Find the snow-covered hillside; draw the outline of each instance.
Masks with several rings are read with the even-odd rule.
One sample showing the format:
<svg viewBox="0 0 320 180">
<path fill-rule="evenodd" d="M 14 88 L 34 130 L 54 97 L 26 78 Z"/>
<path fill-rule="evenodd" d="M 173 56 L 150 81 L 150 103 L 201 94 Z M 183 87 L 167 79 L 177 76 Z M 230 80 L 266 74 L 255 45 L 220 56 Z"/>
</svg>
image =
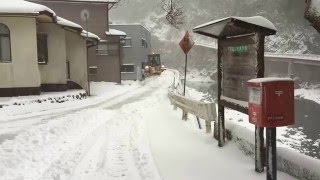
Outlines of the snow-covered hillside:
<svg viewBox="0 0 320 180">
<path fill-rule="evenodd" d="M 185 16 L 185 23 L 180 30 L 170 27 L 166 21 L 165 15 L 160 6 L 160 0 L 156 1 L 140 0 L 127 0 L 126 3 L 110 11 L 110 20 L 114 23 L 120 22 L 135 23 L 141 23 L 150 29 L 153 36 L 152 48 L 156 51 L 161 52 L 162 58 L 167 65 L 177 68 L 184 64 L 184 56 L 178 44 L 186 30 L 191 31 L 195 26 L 212 20 L 230 16 L 250 16 L 259 15 L 267 18 L 274 23 L 278 30 L 277 35 L 266 38 L 266 51 L 281 53 L 310 54 L 320 54 L 320 36 L 317 32 L 304 18 L 304 11 L 305 5 L 304 1 L 298 0 L 245 0 L 241 1 L 233 0 L 208 0 L 194 1 L 192 0 L 178 1 L 184 8 Z M 197 35 L 192 34 L 196 43 L 209 44 L 214 45 L 217 43 L 212 39 Z M 196 64 L 190 66 L 201 70 Z M 207 62 L 207 60 L 200 59 L 199 61 Z"/>
</svg>

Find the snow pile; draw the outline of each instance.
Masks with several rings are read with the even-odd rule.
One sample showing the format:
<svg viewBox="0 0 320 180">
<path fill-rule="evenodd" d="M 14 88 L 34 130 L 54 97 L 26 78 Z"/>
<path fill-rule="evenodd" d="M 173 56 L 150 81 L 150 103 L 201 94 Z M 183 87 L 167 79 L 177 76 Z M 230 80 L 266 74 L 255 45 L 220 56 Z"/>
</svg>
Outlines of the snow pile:
<svg viewBox="0 0 320 180">
<path fill-rule="evenodd" d="M 121 94 L 131 89 L 133 89 L 137 88 L 141 86 L 139 82 L 135 81 L 128 80 L 126 81 L 122 81 L 122 84 L 120 85 L 116 83 L 110 82 L 92 82 L 90 83 L 91 91 L 91 95 L 94 96 L 102 96 L 107 97 L 105 96 L 112 97 L 113 97 L 119 94 Z"/>
<path fill-rule="evenodd" d="M 86 92 L 83 90 L 71 90 L 64 92 L 44 92 L 38 96 L 28 96 L 12 97 L 8 97 L 0 98 L 0 121 L 6 120 L 10 119 L 10 117 L 18 115 L 24 115 L 35 112 L 54 109 L 63 106 L 63 104 L 68 104 L 77 103 L 78 101 L 86 98 Z"/>
<path fill-rule="evenodd" d="M 293 148 L 293 146 L 301 146 L 301 141 L 305 139 L 305 135 L 298 129 L 294 129 L 286 127 L 281 127 L 277 128 L 277 141 L 281 143 L 278 143 L 278 146 L 287 148 L 298 152 L 298 150 Z M 248 115 L 242 113 L 234 110 L 228 109 L 225 110 L 226 125 L 228 128 L 229 124 L 232 127 L 237 126 L 235 127 L 240 126 L 246 129 L 253 134 L 249 137 L 247 136 L 242 138 L 247 139 L 251 139 L 250 142 L 254 143 L 254 135 L 255 127 L 253 124 L 249 123 L 248 116 Z M 288 138 L 288 135 L 287 135 L 289 131 L 293 131 L 292 132 Z"/>
<path fill-rule="evenodd" d="M 42 92 L 41 95 L 28 96 L 8 97 L 0 97 L 0 107 L 10 106 L 14 105 L 16 106 L 20 106 L 35 103 L 49 102 L 52 103 L 62 103 L 66 101 L 69 101 L 73 99 L 81 99 L 86 98 L 86 94 L 85 90 L 69 90 L 65 92 Z"/>
<path fill-rule="evenodd" d="M 125 93 L 129 91 L 140 87 L 141 85 L 137 82 L 124 81 L 122 85 L 116 86 L 114 87 L 115 83 L 97 82 L 91 82 L 92 96 L 84 100 L 85 94 L 84 90 L 79 90 L 63 92 L 42 93 L 40 96 L 28 96 L 8 98 L 0 98 L 0 102 L 3 106 L 3 108 L 0 108 L 0 121 L 8 122 L 11 120 L 24 120 L 22 119 L 33 117 L 45 115 L 49 115 L 53 113 L 63 114 L 68 112 L 77 110 L 92 106 L 95 106 L 115 96 L 118 96 Z M 76 99 L 83 99 L 81 101 L 76 101 Z M 11 106 L 16 104 L 20 106 Z"/>
</svg>

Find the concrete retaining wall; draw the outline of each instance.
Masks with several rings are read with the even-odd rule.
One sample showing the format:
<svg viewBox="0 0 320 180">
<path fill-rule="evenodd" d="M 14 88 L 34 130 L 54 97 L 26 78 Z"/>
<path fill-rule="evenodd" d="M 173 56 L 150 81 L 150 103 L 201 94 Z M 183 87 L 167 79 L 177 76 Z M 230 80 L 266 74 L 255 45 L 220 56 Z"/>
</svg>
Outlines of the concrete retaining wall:
<svg viewBox="0 0 320 180">
<path fill-rule="evenodd" d="M 320 180 L 320 160 L 316 159 L 287 148 L 281 147 L 277 147 L 277 160 L 278 170 L 282 171 L 295 177 L 302 180 Z M 233 140 L 241 151 L 248 156 L 254 158 L 254 133 L 246 128 L 240 126 L 236 124 L 227 122 L 226 126 L 227 130 L 227 137 Z"/>
</svg>

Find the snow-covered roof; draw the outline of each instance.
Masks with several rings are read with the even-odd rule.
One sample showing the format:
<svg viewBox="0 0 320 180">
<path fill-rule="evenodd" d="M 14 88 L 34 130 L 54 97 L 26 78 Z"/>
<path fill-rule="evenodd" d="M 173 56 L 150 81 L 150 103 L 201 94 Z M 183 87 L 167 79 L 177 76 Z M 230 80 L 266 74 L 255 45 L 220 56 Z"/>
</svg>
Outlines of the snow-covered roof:
<svg viewBox="0 0 320 180">
<path fill-rule="evenodd" d="M 149 31 L 150 31 L 150 29 L 146 27 L 146 26 L 139 23 L 119 23 L 115 22 L 117 23 L 108 24 L 112 27 L 113 26 L 140 26 Z"/>
<path fill-rule="evenodd" d="M 320 66 L 320 55 L 310 54 L 281 54 L 267 53 L 266 52 L 265 57 L 269 58 L 266 60 L 273 61 L 285 62 L 292 63 L 290 62 L 307 65 L 311 65 Z"/>
<path fill-rule="evenodd" d="M 117 3 L 117 1 L 115 0 L 67 0 L 70 2 L 83 2 L 98 3 Z"/>
<path fill-rule="evenodd" d="M 125 36 L 128 35 L 124 32 L 119 30 L 113 29 L 109 29 L 109 31 L 106 31 L 105 34 L 109 36 Z"/>
<path fill-rule="evenodd" d="M 208 48 L 212 49 L 217 50 L 217 46 L 215 45 L 209 44 L 199 43 L 195 43 L 194 46 L 199 46 Z"/>
<path fill-rule="evenodd" d="M 83 29 L 80 25 L 68 20 L 61 17 L 57 16 L 57 24 L 63 26 L 71 28 L 81 32 L 80 35 L 83 37 L 87 37 L 87 35 L 89 39 L 98 40 L 98 41 L 100 40 L 99 36 L 96 35 L 90 32 L 87 33 L 87 31 Z"/>
<path fill-rule="evenodd" d="M 87 37 L 88 35 L 88 38 L 100 41 L 100 37 L 90 32 L 86 33 L 88 32 L 84 30 L 81 32 L 81 36 L 83 37 Z"/>
<path fill-rule="evenodd" d="M 294 81 L 290 78 L 286 78 L 272 77 L 267 77 L 265 78 L 257 78 L 249 80 L 248 83 L 261 83 L 265 82 L 264 83 L 268 82 L 283 81 Z"/>
<path fill-rule="evenodd" d="M 21 0 L 1 0 L 0 11 L 1 14 L 40 14 L 46 12 L 50 13 L 53 16 L 55 16 L 55 12 L 49 8 L 43 5 L 38 4 Z M 3 2 L 4 1 L 6 2 Z"/>
<path fill-rule="evenodd" d="M 320 55 L 310 54 L 292 54 L 284 53 L 280 54 L 274 53 L 265 53 L 265 56 L 268 57 L 270 57 L 285 58 L 306 60 L 320 61 Z"/>
<path fill-rule="evenodd" d="M 276 33 L 277 30 L 273 23 L 271 22 L 267 19 L 261 16 L 245 17 L 241 17 L 231 16 L 233 17 L 229 17 L 221 19 L 220 19 L 203 24 L 193 28 L 193 31 L 197 33 L 212 37 L 217 38 L 225 36 L 235 36 L 239 35 L 252 33 L 258 31 L 263 32 L 267 35 L 271 35 Z"/>
<path fill-rule="evenodd" d="M 57 16 L 57 24 L 59 25 L 68 27 L 74 29 L 81 31 L 83 30 L 82 26 L 80 26 L 80 25 L 68 20 L 61 17 Z"/>
</svg>

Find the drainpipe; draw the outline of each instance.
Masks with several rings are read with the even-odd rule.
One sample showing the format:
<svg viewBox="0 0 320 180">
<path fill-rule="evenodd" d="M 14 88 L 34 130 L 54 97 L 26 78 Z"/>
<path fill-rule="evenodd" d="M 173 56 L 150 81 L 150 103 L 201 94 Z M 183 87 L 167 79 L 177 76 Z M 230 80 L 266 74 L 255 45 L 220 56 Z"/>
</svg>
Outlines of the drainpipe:
<svg viewBox="0 0 320 180">
<path fill-rule="evenodd" d="M 88 51 L 89 53 L 89 48 L 95 46 L 97 46 L 99 42 L 98 40 L 97 42 L 93 42 L 89 44 L 86 44 L 87 50 L 87 72 L 88 86 L 88 94 L 90 97 L 90 82 L 89 67 L 89 55 Z"/>
<path fill-rule="evenodd" d="M 87 58 L 87 74 L 88 88 L 88 96 L 92 95 L 90 93 L 90 81 L 89 68 L 89 64 L 88 60 L 89 62 L 88 57 L 89 47 L 91 46 L 87 46 L 87 54 L 86 52 L 87 56 L 86 54 Z"/>
<path fill-rule="evenodd" d="M 119 84 L 121 84 L 122 77 L 121 72 L 121 63 L 122 65 L 121 61 L 122 57 L 121 52 L 121 37 L 119 37 L 118 50 L 119 48 L 118 52 L 119 50 L 119 71 L 120 77 L 119 75 L 120 80 L 119 78 Z"/>
<path fill-rule="evenodd" d="M 91 94 L 90 91 L 91 93 L 90 88 L 90 82 L 89 69 L 89 65 L 88 56 L 89 58 L 88 53 L 89 55 L 88 51 L 89 53 L 89 48 L 87 45 L 87 56 L 86 54 L 87 58 L 87 73 L 88 89 L 88 96 L 92 95 Z M 89 31 L 88 28 L 88 16 L 86 13 L 85 15 L 86 31 L 87 31 L 86 36 L 86 44 L 89 39 L 88 36 Z"/>
<path fill-rule="evenodd" d="M 119 40 L 118 47 L 119 51 L 118 49 L 119 55 L 119 64 L 120 78 L 120 83 L 118 84 L 121 84 L 122 77 L 121 70 L 121 66 L 123 61 L 121 60 L 123 60 L 123 56 L 121 55 L 123 55 L 123 51 L 120 50 L 123 50 L 122 45 L 123 45 L 123 41 L 126 36 L 119 36 Z"/>
</svg>

